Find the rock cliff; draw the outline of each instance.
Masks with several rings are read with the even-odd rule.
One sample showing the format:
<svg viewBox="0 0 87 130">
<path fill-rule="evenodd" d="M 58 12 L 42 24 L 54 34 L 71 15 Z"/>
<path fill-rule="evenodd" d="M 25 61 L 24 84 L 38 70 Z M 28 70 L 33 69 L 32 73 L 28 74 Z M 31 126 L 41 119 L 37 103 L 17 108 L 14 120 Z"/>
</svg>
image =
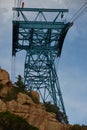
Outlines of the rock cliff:
<svg viewBox="0 0 87 130">
<path fill-rule="evenodd" d="M 0 112 L 5 111 L 10 111 L 10 112 L 20 116 L 26 119 L 29 123 L 30 124 L 38 128 L 40 129 L 38 130 L 66 130 L 67 126 L 60 123 L 58 121 L 56 118 L 55 114 L 54 113 L 50 113 L 46 111 L 44 105 L 40 103 L 36 104 L 33 102 L 31 98 L 27 95 L 22 93 L 18 93 L 17 98 L 16 100 L 6 101 L 4 102 L 1 98 L 0 101 Z"/>
<path fill-rule="evenodd" d="M 36 127 L 40 130 L 68 130 L 73 126 L 69 125 L 66 125 L 59 122 L 56 118 L 56 114 L 51 112 L 47 112 L 46 109 L 45 105 L 41 103 L 40 102 L 40 97 L 38 93 L 34 91 L 31 91 L 31 95 L 33 96 L 29 96 L 26 92 L 26 95 L 24 92 L 20 92 L 22 91 L 17 92 L 17 86 L 15 87 L 13 87 L 11 82 L 9 76 L 8 72 L 0 69 L 0 112 L 7 111 L 8 111 L 21 117 L 25 118 L 29 124 Z M 36 99 L 37 101 L 37 103 L 35 103 L 33 99 Z M 80 129 L 82 130 L 86 130 L 87 128 L 86 126 L 84 129 Z M 16 90 L 16 95 L 15 92 L 15 88 Z M 9 100 L 10 99 L 12 100 Z"/>
<path fill-rule="evenodd" d="M 11 83 L 9 73 L 5 70 L 0 67 L 0 83 L 1 83 L 8 86 L 9 87 L 11 87 Z"/>
<path fill-rule="evenodd" d="M 14 94 L 15 92 L 10 80 L 10 76 L 9 76 L 8 72 L 0 68 L 0 84 L 3 84 L 3 87 L 0 88 L 0 112 L 7 111 L 8 111 L 15 114 L 20 116 L 24 118 L 28 121 L 28 123 L 38 128 L 40 129 L 38 130 L 66 130 L 68 127 L 67 126 L 62 124 L 56 119 L 56 115 L 53 113 L 51 113 L 47 112 L 45 106 L 41 103 L 40 102 L 40 98 L 38 93 L 33 91 L 31 91 L 31 94 L 37 99 L 38 103 L 36 104 L 33 100 L 32 98 L 25 94 L 21 92 L 17 93 L 17 97 L 16 98 L 12 98 L 12 100 L 7 100 L 8 96 L 13 96 L 10 94 Z"/>
</svg>

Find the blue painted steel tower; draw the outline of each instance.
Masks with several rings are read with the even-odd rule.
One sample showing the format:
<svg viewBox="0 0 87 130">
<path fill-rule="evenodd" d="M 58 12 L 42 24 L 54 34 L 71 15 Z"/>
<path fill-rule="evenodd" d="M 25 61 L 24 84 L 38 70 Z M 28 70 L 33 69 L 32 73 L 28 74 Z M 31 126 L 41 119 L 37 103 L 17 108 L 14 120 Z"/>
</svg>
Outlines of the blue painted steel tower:
<svg viewBox="0 0 87 130">
<path fill-rule="evenodd" d="M 66 117 L 66 113 L 61 92 L 57 74 L 55 64 L 55 59 L 60 57 L 64 40 L 68 30 L 71 26 L 73 24 L 69 23 L 65 23 L 63 18 L 64 16 L 68 11 L 67 9 L 52 9 L 34 8 L 13 8 L 13 10 L 16 14 L 16 19 L 13 20 L 13 41 L 12 56 L 16 56 L 16 53 L 22 50 L 25 50 L 26 52 L 25 64 L 24 71 L 24 85 L 25 83 L 27 89 L 31 91 L 32 90 L 38 91 L 40 95 L 43 102 L 47 102 L 50 101 L 54 104 L 60 108 L 60 109 L 65 115 Z"/>
</svg>

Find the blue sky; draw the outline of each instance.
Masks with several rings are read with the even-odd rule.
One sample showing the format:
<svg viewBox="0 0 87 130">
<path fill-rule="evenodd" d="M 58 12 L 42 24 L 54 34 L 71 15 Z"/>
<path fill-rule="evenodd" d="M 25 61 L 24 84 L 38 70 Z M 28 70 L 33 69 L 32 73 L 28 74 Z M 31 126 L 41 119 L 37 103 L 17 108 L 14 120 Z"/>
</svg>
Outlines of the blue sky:
<svg viewBox="0 0 87 130">
<path fill-rule="evenodd" d="M 61 57 L 59 63 L 58 68 L 59 80 L 63 97 L 67 115 L 68 115 L 70 123 L 73 124 L 77 124 L 75 123 L 82 124 L 86 124 L 87 126 L 87 12 L 75 21 L 73 26 L 70 29 L 65 39 Z M 11 66 L 12 58 L 11 54 L 12 44 L 12 23 L 13 15 L 12 8 L 14 5 L 14 1 L 16 0 L 0 0 L 0 66 L 8 71 L 10 71 L 9 72 L 11 76 Z M 67 18 L 67 22 L 72 17 L 81 6 L 83 3 L 87 2 L 87 0 L 36 0 L 38 1 L 32 0 L 24 0 L 25 4 L 26 7 L 30 7 L 30 8 L 34 7 L 51 8 L 68 8 L 69 12 Z M 21 52 L 17 54 L 16 61 L 16 76 L 21 73 L 23 76 L 24 62 L 25 54 Z"/>
</svg>

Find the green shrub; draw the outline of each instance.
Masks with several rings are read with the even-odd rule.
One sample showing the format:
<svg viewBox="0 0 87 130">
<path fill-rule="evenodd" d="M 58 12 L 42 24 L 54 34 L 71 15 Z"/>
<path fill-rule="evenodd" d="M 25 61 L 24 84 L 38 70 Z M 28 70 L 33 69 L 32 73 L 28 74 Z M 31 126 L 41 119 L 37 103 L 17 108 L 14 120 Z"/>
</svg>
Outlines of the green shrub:
<svg viewBox="0 0 87 130">
<path fill-rule="evenodd" d="M 20 89 L 14 86 L 13 86 L 9 92 L 8 92 L 6 96 L 3 100 L 6 102 L 7 101 L 16 100 L 17 98 L 18 93 L 21 92 Z"/>
<path fill-rule="evenodd" d="M 70 130 L 81 130 L 82 127 L 80 125 L 76 124 L 74 125 L 73 126 L 68 129 Z"/>
<path fill-rule="evenodd" d="M 48 102 L 44 103 L 44 104 L 47 112 L 51 112 L 56 114 L 56 118 L 59 122 L 68 124 L 68 119 L 66 115 L 62 112 L 60 110 L 58 106 L 54 106 L 56 105 L 49 103 L 51 102 Z"/>
<path fill-rule="evenodd" d="M 25 90 L 26 88 L 23 82 L 23 79 L 21 75 L 18 75 L 17 80 L 15 83 L 19 88 L 21 90 Z"/>
<path fill-rule="evenodd" d="M 4 130 L 37 130 L 39 129 L 28 124 L 28 122 L 24 119 L 16 115 L 9 113 L 11 112 L 5 111 L 7 112 L 1 112 L 0 115 L 0 128 L 2 128 Z"/>
<path fill-rule="evenodd" d="M 4 86 L 1 82 L 0 85 L 0 91 Z"/>
<path fill-rule="evenodd" d="M 19 92 L 23 93 L 29 96 L 30 98 L 31 96 L 31 100 L 32 99 L 34 103 L 38 104 L 39 103 L 38 99 L 34 96 L 33 97 L 32 93 L 27 91 L 28 90 L 22 89 L 19 87 L 13 86 L 11 89 L 3 99 L 4 102 L 14 100 L 18 99 L 17 98 L 17 96 Z"/>
<path fill-rule="evenodd" d="M 47 103 L 44 103 L 46 110 L 46 111 L 56 113 L 54 114 L 58 113 L 59 109 L 58 107 L 54 105 L 49 102 L 45 102 Z"/>
</svg>

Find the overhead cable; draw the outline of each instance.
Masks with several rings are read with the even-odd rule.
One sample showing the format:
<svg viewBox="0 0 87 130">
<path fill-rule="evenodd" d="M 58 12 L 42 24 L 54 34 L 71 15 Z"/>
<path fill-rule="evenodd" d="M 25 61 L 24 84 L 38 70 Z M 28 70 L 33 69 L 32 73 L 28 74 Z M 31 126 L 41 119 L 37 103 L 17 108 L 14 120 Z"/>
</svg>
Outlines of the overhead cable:
<svg viewBox="0 0 87 130">
<path fill-rule="evenodd" d="M 73 22 L 77 19 L 87 11 L 87 3 L 86 1 L 74 15 L 74 16 L 69 20 Z"/>
</svg>

